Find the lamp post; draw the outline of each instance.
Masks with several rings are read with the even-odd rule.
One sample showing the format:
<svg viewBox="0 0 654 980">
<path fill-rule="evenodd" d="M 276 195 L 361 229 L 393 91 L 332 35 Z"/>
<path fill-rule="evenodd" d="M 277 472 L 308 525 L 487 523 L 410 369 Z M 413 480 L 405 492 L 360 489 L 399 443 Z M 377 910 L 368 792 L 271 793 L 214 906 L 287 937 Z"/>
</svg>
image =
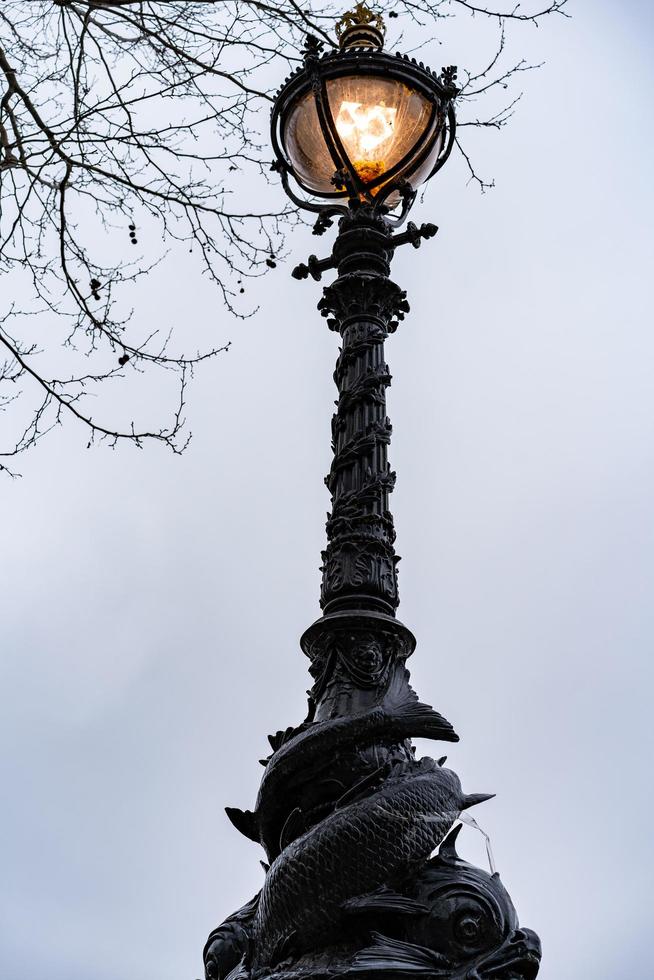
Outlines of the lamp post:
<svg viewBox="0 0 654 980">
<path fill-rule="evenodd" d="M 261 893 L 211 933 L 203 952 L 207 980 L 374 978 L 397 980 L 419 975 L 452 980 L 533 980 L 539 971 L 540 945 L 535 933 L 520 929 L 513 905 L 498 875 L 463 862 L 456 853 L 455 840 L 469 809 L 489 796 L 463 793 L 457 774 L 444 766 L 445 759 L 416 758 L 412 736 L 452 742 L 459 739 L 448 721 L 415 696 L 405 664 L 417 641 L 398 619 L 397 557 L 389 497 L 396 479 L 387 460 L 391 431 L 384 393 L 391 380 L 383 344 L 409 310 L 405 293 L 389 277 L 394 250 L 409 243 L 416 248 L 438 231 L 434 225 L 404 225 L 419 186 L 446 162 L 455 134 L 456 69 L 447 68 L 438 76 L 414 60 L 384 52 L 382 20 L 361 4 L 338 24 L 339 50 L 325 54 L 318 40 L 308 37 L 303 67 L 286 80 L 274 103 L 271 136 L 283 185 L 293 202 L 318 214 L 314 231 L 322 235 L 338 217 L 338 232 L 330 256 L 297 266 L 294 277 L 319 279 L 334 267 L 337 279 L 324 288 L 318 309 L 343 340 L 334 374 L 339 396 L 332 422 L 333 461 L 326 479 L 332 502 L 322 567 L 321 616 L 300 638 L 314 682 L 304 723 L 269 736 L 271 748 L 254 810 L 226 810 L 235 827 L 266 850 Z"/>
</svg>

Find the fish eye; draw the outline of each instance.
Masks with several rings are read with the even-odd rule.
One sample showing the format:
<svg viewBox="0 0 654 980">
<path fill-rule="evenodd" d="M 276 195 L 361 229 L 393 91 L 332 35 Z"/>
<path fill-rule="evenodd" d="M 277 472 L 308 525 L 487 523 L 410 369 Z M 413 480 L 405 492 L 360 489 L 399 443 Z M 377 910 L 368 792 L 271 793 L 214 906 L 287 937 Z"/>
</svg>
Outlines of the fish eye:
<svg viewBox="0 0 654 980">
<path fill-rule="evenodd" d="M 456 918 L 453 924 L 453 935 L 456 941 L 462 945 L 467 947 L 476 946 L 485 939 L 487 931 L 487 925 L 483 914 L 480 910 L 466 909 Z"/>
<path fill-rule="evenodd" d="M 465 914 L 456 924 L 456 928 L 457 936 L 466 941 L 473 940 L 480 934 L 480 925 L 478 919 L 474 916 L 470 914 Z"/>
</svg>

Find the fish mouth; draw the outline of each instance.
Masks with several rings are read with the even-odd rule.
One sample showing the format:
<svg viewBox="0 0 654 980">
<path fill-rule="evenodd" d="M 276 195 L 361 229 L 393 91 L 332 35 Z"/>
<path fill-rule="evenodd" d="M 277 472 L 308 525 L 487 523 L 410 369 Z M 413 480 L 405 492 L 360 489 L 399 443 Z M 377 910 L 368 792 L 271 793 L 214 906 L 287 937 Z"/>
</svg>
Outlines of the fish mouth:
<svg viewBox="0 0 654 980">
<path fill-rule="evenodd" d="M 517 929 L 502 946 L 487 957 L 477 962 L 474 968 L 465 975 L 466 980 L 536 980 L 539 969 L 542 952 L 540 940 L 534 932 L 528 929 Z"/>
</svg>

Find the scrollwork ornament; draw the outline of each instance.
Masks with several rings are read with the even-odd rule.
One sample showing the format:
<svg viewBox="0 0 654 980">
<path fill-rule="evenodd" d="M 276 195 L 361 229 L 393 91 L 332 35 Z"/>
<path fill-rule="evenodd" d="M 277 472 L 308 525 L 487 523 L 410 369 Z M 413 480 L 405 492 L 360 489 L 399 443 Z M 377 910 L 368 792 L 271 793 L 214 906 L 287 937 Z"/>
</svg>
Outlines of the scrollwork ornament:
<svg viewBox="0 0 654 980">
<path fill-rule="evenodd" d="M 358 537 L 330 543 L 323 555 L 323 582 L 321 594 L 321 604 L 323 608 L 330 606 L 340 596 L 360 593 L 364 596 L 377 597 L 382 600 L 392 609 L 396 608 L 398 594 L 396 576 L 397 557 L 392 552 L 392 548 L 384 542 Z"/>
</svg>

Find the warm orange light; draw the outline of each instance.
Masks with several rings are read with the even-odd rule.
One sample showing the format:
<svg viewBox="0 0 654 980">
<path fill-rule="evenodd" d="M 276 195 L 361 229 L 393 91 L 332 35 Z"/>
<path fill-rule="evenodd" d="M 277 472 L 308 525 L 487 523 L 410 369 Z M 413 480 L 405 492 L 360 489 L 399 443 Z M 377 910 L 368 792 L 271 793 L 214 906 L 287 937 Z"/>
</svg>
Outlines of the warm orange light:
<svg viewBox="0 0 654 980">
<path fill-rule="evenodd" d="M 394 136 L 397 108 L 381 104 L 367 105 L 359 102 L 343 101 L 335 120 L 336 129 L 359 176 L 364 182 L 369 183 L 387 170 L 387 155 Z"/>
<path fill-rule="evenodd" d="M 428 176 L 441 146 L 442 137 L 433 140 L 429 152 L 416 167 L 411 158 L 411 150 L 425 141 L 425 137 L 434 133 L 437 123 L 433 113 L 433 103 L 421 92 L 390 76 L 348 75 L 326 80 L 326 95 L 336 129 L 350 164 L 364 185 L 371 185 L 373 195 L 383 188 L 386 174 L 409 178 L 415 188 Z M 336 171 L 342 168 L 337 154 L 332 155 L 319 120 L 314 93 L 308 90 L 296 102 L 285 121 L 284 144 L 298 178 L 309 188 L 321 194 L 332 195 L 335 189 L 334 179 Z M 406 157 L 407 165 L 398 173 L 397 168 Z"/>
</svg>

